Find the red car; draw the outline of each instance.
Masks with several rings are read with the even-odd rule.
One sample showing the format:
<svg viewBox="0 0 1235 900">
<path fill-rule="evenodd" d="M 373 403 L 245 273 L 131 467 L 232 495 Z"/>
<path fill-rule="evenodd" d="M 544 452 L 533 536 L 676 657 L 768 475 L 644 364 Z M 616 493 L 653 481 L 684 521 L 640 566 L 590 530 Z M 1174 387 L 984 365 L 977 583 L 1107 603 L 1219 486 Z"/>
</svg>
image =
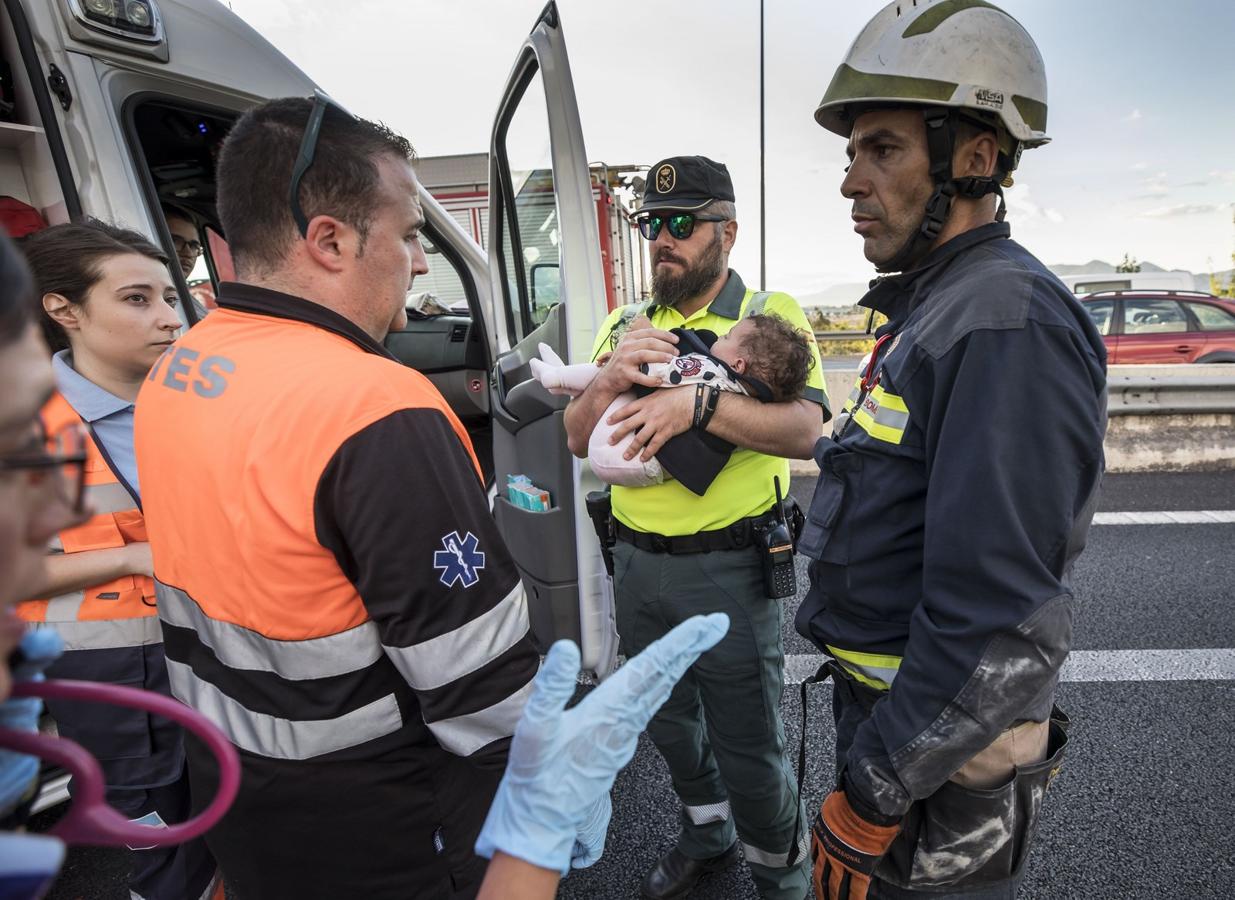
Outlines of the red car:
<svg viewBox="0 0 1235 900">
<path fill-rule="evenodd" d="M 1092 293 L 1079 298 L 1106 342 L 1109 364 L 1235 363 L 1235 301 L 1198 292 L 1166 290 L 1127 290 Z"/>
</svg>

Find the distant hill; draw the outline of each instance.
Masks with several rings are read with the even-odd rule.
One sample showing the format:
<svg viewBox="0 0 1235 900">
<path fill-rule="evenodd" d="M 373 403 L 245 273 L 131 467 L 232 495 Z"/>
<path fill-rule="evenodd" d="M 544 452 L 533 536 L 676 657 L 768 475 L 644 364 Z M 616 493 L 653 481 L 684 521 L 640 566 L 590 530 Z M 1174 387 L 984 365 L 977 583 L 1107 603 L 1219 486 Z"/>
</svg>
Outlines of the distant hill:
<svg viewBox="0 0 1235 900">
<path fill-rule="evenodd" d="M 1057 264 L 1048 266 L 1056 275 L 1105 274 L 1115 273 L 1116 265 L 1100 260 L 1092 260 L 1083 264 Z M 1195 273 L 1180 269 L 1167 270 L 1151 262 L 1140 262 L 1142 272 L 1182 272 L 1192 276 L 1195 290 L 1209 293 L 1211 273 Z M 1234 269 L 1215 273 L 1221 284 L 1229 283 Z"/>
<path fill-rule="evenodd" d="M 1049 269 L 1058 275 L 1095 274 L 1107 274 L 1116 272 L 1116 265 L 1099 260 L 1092 260 L 1087 263 L 1081 264 L 1064 264 L 1048 265 Z M 1141 271 L 1148 272 L 1185 271 L 1187 270 L 1167 270 L 1151 262 L 1140 262 Z"/>
<path fill-rule="evenodd" d="M 815 293 L 808 295 L 800 295 L 796 297 L 801 307 L 819 307 L 828 308 L 851 307 L 869 291 L 869 282 L 837 284 Z"/>
<path fill-rule="evenodd" d="M 1209 292 L 1210 288 L 1210 273 L 1206 273 L 1198 275 L 1194 275 L 1195 285 L 1195 289 L 1200 291 Z M 1235 276 L 1235 270 L 1227 270 L 1227 271 L 1215 273 L 1220 284 L 1229 284 Z"/>
</svg>

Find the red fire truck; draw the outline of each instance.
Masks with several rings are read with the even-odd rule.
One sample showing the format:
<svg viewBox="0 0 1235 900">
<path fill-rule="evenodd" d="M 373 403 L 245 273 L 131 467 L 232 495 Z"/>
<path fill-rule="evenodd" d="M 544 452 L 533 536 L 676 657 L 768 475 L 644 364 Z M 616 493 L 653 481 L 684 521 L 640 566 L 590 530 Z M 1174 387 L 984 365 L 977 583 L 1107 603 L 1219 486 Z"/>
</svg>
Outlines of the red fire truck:
<svg viewBox="0 0 1235 900">
<path fill-rule="evenodd" d="M 590 166 L 592 194 L 599 230 L 599 241 L 606 278 L 607 305 L 609 309 L 647 299 L 650 295 L 650 276 L 644 248 L 630 216 L 633 200 L 641 186 L 646 166 L 613 166 L 597 163 Z M 419 158 L 415 166 L 421 183 L 479 245 L 488 252 L 489 228 L 489 155 L 481 153 Z M 522 223 L 535 216 L 544 220 L 541 228 L 535 231 L 538 240 L 529 240 L 528 235 L 533 229 L 524 228 L 523 252 L 531 273 L 533 287 L 541 292 L 534 306 L 544 310 L 557 301 L 557 264 L 539 260 L 557 260 L 554 200 L 550 173 L 533 170 L 525 174 L 525 180 L 516 194 Z M 434 285 L 429 277 L 418 277 L 415 289 L 431 291 L 438 302 L 450 307 L 467 303 L 464 297 L 452 297 L 452 284 Z"/>
</svg>

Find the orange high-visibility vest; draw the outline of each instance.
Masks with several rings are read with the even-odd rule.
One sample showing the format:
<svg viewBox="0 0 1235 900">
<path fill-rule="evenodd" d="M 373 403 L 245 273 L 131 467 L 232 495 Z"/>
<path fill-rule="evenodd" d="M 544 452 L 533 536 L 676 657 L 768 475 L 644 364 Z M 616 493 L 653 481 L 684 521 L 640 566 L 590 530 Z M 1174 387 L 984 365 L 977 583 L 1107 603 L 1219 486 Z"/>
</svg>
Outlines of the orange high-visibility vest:
<svg viewBox="0 0 1235 900">
<path fill-rule="evenodd" d="M 66 650 L 113 649 L 161 643 L 162 636 L 157 614 L 153 579 L 140 575 L 125 575 L 95 586 L 47 599 L 27 600 L 18 604 L 18 615 L 28 622 L 54 626 L 65 641 Z M 136 502 L 112 470 L 91 434 L 86 441 L 85 479 L 87 504 L 97 513 L 82 525 L 61 531 L 51 543 L 51 553 L 73 553 L 122 548 L 128 544 L 147 541 L 146 523 Z M 65 427 L 83 422 L 67 400 L 58 392 L 46 404 L 41 413 L 47 435 L 55 435 Z"/>
<path fill-rule="evenodd" d="M 400 410 L 415 406 L 441 411 L 470 452 L 467 432 L 426 377 L 385 357 L 362 351 L 344 337 L 308 323 L 220 308 L 179 340 L 152 368 L 136 406 L 135 443 L 154 555 L 160 615 L 168 631 L 167 660 L 173 695 L 211 718 L 244 751 L 275 760 L 303 760 L 356 747 L 403 730 L 423 731 L 425 725 L 402 715 L 409 686 L 383 653 L 379 634 L 356 587 L 315 531 L 314 494 L 325 467 L 348 437 Z M 304 690 L 313 679 L 333 679 L 336 687 L 329 695 Z M 432 461 L 408 459 L 408 465 L 432 465 Z"/>
</svg>

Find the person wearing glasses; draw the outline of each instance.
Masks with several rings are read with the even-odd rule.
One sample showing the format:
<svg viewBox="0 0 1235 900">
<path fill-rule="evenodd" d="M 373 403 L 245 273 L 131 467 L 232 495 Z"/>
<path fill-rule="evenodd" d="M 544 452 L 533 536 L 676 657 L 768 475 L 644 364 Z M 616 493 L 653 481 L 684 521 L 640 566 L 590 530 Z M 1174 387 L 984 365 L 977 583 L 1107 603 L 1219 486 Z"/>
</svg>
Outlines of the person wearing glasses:
<svg viewBox="0 0 1235 900">
<path fill-rule="evenodd" d="M 33 287 L 29 271 L 12 241 L 0 231 L 0 619 L 0 727 L 16 731 L 36 732 L 40 707 L 38 701 L 9 697 L 15 677 L 29 677 L 32 665 L 40 666 L 56 654 L 55 642 L 42 635 L 30 635 L 16 611 L 16 602 L 42 581 L 48 543 L 59 531 L 82 523 L 87 516 L 78 488 L 85 457 L 74 440 L 66 436 L 59 453 L 47 447 L 39 411 L 56 389 L 45 342 L 34 319 L 30 303 Z M 0 895 L 17 898 L 41 896 L 63 861 L 65 848 L 58 839 L 37 835 L 15 834 L 25 823 L 39 786 L 39 760 L 27 755 L 0 749 Z"/>
<path fill-rule="evenodd" d="M 203 251 L 197 228 L 188 216 L 179 210 L 165 205 L 162 209 L 168 228 L 171 233 L 177 260 L 183 275 L 186 280 L 190 277 Z"/>
<path fill-rule="evenodd" d="M 780 702 L 783 686 L 782 601 L 767 596 L 761 559 L 752 537 L 775 516 L 776 479 L 788 486 L 788 457 L 807 459 L 829 415 L 817 345 L 811 340 L 811 369 L 802 397 L 771 403 L 711 387 L 699 392 L 695 386 L 652 391 L 609 417 L 614 445 L 633 433 L 627 457 L 650 461 L 669 439 L 694 427 L 738 447 L 701 497 L 674 479 L 646 487 L 612 487 L 617 624 L 624 654 L 634 655 L 679 622 L 696 613 L 727 612 L 733 624 L 726 637 L 688 672 L 647 730 L 667 764 L 682 805 L 680 838 L 641 883 L 644 898 L 684 897 L 705 874 L 729 867 L 744 854 L 761 897 L 800 900 L 809 892 L 806 822 L 798 789 L 787 760 Z M 665 158 L 650 169 L 635 219 L 649 247 L 653 271 L 653 302 L 614 310 L 597 335 L 591 359 L 612 352 L 599 375 L 568 407 L 565 416 L 569 446 L 581 458 L 608 405 L 633 386 L 659 387 L 659 380 L 642 367 L 674 360 L 680 342 L 670 329 L 706 330 L 722 337 L 751 314 L 772 313 L 808 334 L 812 331 L 798 303 L 787 294 L 751 291 L 727 262 L 738 232 L 732 182 L 725 166 L 699 155 Z"/>
<path fill-rule="evenodd" d="M 58 390 L 43 406 L 41 418 L 53 449 L 84 434 L 84 501 L 95 513 L 87 522 L 57 532 L 41 583 L 28 591 L 18 610 L 26 621 L 54 628 L 64 640 L 65 654 L 47 670 L 52 677 L 131 685 L 170 695 L 162 635 L 156 613 L 151 550 L 147 539 L 133 440 L 134 403 L 151 365 L 168 349 L 178 333 L 177 298 L 163 252 L 139 233 L 98 222 L 53 226 L 29 236 L 22 245 L 35 280 L 35 302 L 48 345 L 56 351 L 51 362 Z M 102 764 L 110 803 L 133 820 L 155 825 L 188 819 L 190 798 L 180 727 L 141 711 L 47 701 L 61 735 L 84 745 Z M 201 840 L 180 846 L 137 851 L 128 880 L 131 893 L 146 898 L 202 897 L 216 886 L 216 866 Z"/>
<path fill-rule="evenodd" d="M 10 657 L 20 642 L 26 627 L 15 605 L 39 589 L 44 582 L 48 544 L 61 530 L 82 524 L 88 514 L 79 487 L 84 459 L 81 431 L 61 435 L 60 452 L 49 450 L 40 412 L 57 391 L 45 341 L 29 306 L 34 287 L 27 266 L 11 240 L 0 232 L 0 486 L 0 613 L 4 617 L 0 633 L 0 700 L 7 698 L 11 687 Z"/>
<path fill-rule="evenodd" d="M 475 896 L 486 864 L 472 849 L 505 768 L 512 736 L 539 665 L 519 575 L 495 525 L 468 433 L 426 377 L 398 363 L 381 344 L 388 331 L 406 325 L 405 299 L 415 277 L 428 271 L 420 236 L 425 223 L 408 141 L 383 127 L 351 116 L 321 96 L 272 100 L 247 112 L 233 126 L 218 158 L 218 209 L 239 278 L 221 285 L 216 311 L 184 335 L 152 371 L 136 407 L 136 444 L 173 694 L 213 720 L 239 749 L 245 776 L 232 811 L 206 838 L 228 881 L 241 897 L 382 898 Z M 571 862 L 583 866 L 598 857 L 608 817 L 607 796 L 594 798 Z M 190 743 L 187 757 L 195 795 L 213 793 L 215 766 Z"/>
</svg>

